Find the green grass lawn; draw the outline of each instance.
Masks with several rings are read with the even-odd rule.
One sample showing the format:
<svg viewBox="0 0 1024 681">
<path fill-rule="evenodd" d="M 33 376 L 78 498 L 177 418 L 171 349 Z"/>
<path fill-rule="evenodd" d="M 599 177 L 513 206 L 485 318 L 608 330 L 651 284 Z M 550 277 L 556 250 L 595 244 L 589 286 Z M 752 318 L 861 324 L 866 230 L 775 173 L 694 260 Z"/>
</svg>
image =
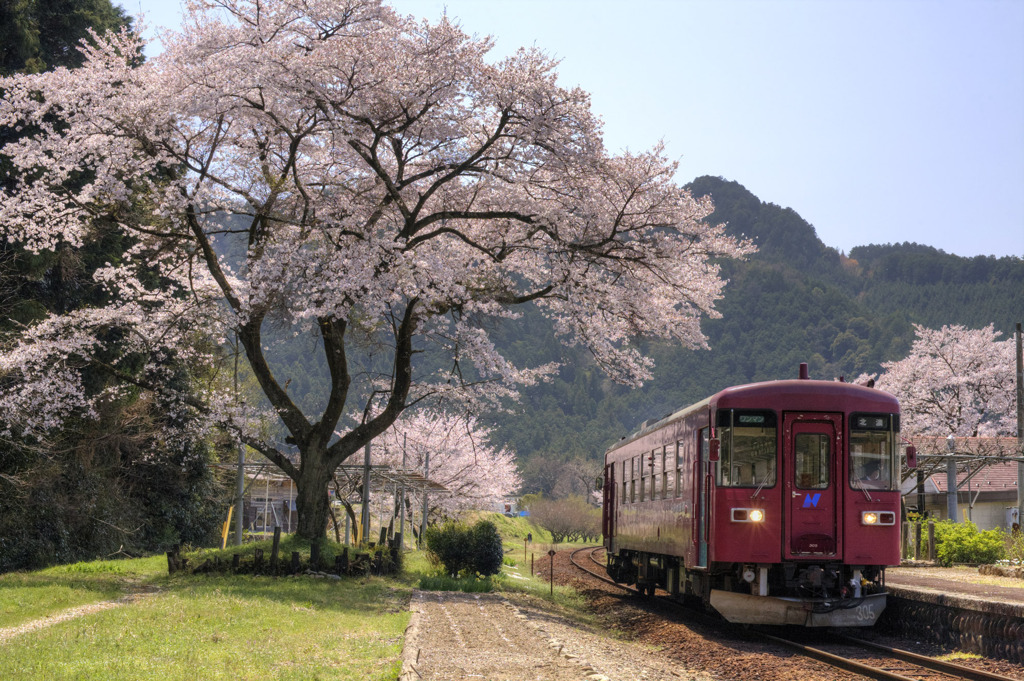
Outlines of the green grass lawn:
<svg viewBox="0 0 1024 681">
<path fill-rule="evenodd" d="M 0 575 L 0 629 L 16 626 L 81 605 L 117 599 L 128 594 L 139 594 L 130 602 L 15 636 L 0 645 L 0 677 L 6 680 L 50 679 L 143 680 L 203 679 L 258 680 L 267 679 L 381 681 L 395 679 L 400 672 L 404 632 L 410 619 L 409 602 L 413 588 L 465 588 L 467 584 L 438 582 L 422 551 L 405 552 L 405 571 L 396 577 L 354 577 L 340 580 L 220 574 L 167 574 L 166 556 L 73 564 L 34 572 Z M 518 527 L 506 527 L 509 536 L 505 571 L 472 588 L 524 592 L 547 598 L 548 583 L 530 576 Z M 555 588 L 555 601 L 567 609 L 581 608 L 583 602 L 571 589 Z M 222 551 L 204 550 L 189 555 L 193 567 L 214 556 L 228 562 L 236 547 Z M 282 558 L 299 549 L 308 557 L 308 545 L 290 537 L 282 541 Z M 260 546 L 269 553 L 269 541 L 240 547 L 245 554 Z M 329 563 L 340 547 L 330 545 L 324 551 Z M 546 547 L 530 546 L 546 558 Z"/>
<path fill-rule="evenodd" d="M 105 561 L 59 566 L 30 573 L 11 573 L 0 575 L 0 628 L 10 627 L 85 604 L 118 598 L 145 581 L 166 572 L 166 560 L 159 555 L 150 558 L 131 560 Z"/>
<path fill-rule="evenodd" d="M 80 564 L 29 573 L 18 573 L 0 576 L 0 613 L 6 628 L 83 604 L 112 599 L 133 591 L 145 594 L 133 602 L 11 638 L 2 647 L 3 679 L 330 679 L 367 681 L 393 679 L 398 676 L 411 587 L 406 581 L 380 578 L 354 578 L 337 581 L 303 577 L 167 576 L 165 557 Z"/>
</svg>

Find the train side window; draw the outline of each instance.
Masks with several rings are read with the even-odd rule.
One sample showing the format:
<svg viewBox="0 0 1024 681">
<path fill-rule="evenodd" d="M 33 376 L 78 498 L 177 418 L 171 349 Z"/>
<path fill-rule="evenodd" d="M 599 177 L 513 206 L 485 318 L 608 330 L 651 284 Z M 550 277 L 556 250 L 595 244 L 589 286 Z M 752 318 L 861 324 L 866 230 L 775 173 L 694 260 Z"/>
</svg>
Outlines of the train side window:
<svg viewBox="0 0 1024 681">
<path fill-rule="evenodd" d="M 720 440 L 720 458 L 716 477 L 718 486 L 729 487 L 772 487 L 776 484 L 777 462 L 777 420 L 774 411 L 720 410 L 717 416 L 717 435 Z"/>
<path fill-rule="evenodd" d="M 683 465 L 684 454 L 683 451 L 683 442 L 680 441 L 675 443 L 675 486 L 674 484 L 675 497 L 682 497 Z"/>
<path fill-rule="evenodd" d="M 621 471 L 622 489 L 620 497 L 622 503 L 629 503 L 630 500 L 628 494 L 629 479 L 627 461 L 622 461 Z"/>
<path fill-rule="evenodd" d="M 633 457 L 630 461 L 630 468 L 631 472 L 630 479 L 630 503 L 636 504 L 637 498 L 637 458 Z"/>
<path fill-rule="evenodd" d="M 660 451 L 656 449 L 651 452 L 649 461 L 650 479 L 650 499 L 654 500 L 658 498 L 660 490 L 658 485 L 660 478 L 660 466 L 663 462 L 659 458 Z"/>
<path fill-rule="evenodd" d="M 797 433 L 794 441 L 796 477 L 797 487 L 804 489 L 823 489 L 829 487 L 830 475 L 831 447 L 831 438 L 828 434 L 812 433 Z"/>
<path fill-rule="evenodd" d="M 670 498 L 669 483 L 669 465 L 668 447 L 667 445 L 662 447 L 660 452 L 662 473 L 662 480 L 661 484 L 662 496 L 661 498 L 666 499 Z"/>
</svg>

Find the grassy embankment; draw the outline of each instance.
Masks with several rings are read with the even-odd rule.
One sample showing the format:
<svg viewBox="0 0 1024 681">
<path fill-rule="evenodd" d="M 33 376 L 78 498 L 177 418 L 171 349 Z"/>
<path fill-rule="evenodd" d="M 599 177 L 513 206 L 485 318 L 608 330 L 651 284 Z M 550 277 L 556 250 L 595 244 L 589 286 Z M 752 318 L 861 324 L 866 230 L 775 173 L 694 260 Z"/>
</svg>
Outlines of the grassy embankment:
<svg viewBox="0 0 1024 681">
<path fill-rule="evenodd" d="M 79 606 L 140 594 L 130 602 L 3 640 L 0 631 L 0 677 L 7 679 L 232 679 L 347 679 L 369 681 L 397 678 L 412 589 L 428 585 L 436 575 L 421 551 L 405 553 L 405 570 L 401 576 L 345 578 L 339 581 L 304 577 L 256 577 L 249 575 L 167 575 L 165 556 L 74 564 L 34 572 L 0 575 L 0 630 L 25 624 Z M 523 591 L 547 597 L 548 584 L 529 575 L 529 564 L 523 562 L 523 539 L 530 530 L 539 541 L 545 537 L 520 519 L 495 518 L 509 551 L 503 574 L 475 585 L 471 579 L 440 586 Z M 581 602 L 570 590 L 556 588 L 556 602 L 572 610 Z M 282 554 L 309 549 L 291 537 L 282 542 Z M 547 553 L 548 545 L 531 545 L 538 560 Z M 244 554 L 259 546 L 269 553 L 269 542 L 242 546 Z M 204 551 L 193 558 L 193 564 L 217 552 Z M 220 554 L 225 561 L 239 549 L 231 548 Z"/>
</svg>

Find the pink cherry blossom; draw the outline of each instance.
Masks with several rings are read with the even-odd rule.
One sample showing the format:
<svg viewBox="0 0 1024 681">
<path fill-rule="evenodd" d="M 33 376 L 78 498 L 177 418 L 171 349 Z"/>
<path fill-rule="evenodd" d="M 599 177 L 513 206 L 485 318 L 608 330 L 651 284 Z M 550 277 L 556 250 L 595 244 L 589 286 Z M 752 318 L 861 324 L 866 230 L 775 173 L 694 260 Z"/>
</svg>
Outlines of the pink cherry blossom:
<svg viewBox="0 0 1024 681">
<path fill-rule="evenodd" d="M 1016 406 L 1014 340 L 998 340 L 1001 335 L 992 324 L 982 329 L 971 329 L 958 325 L 944 326 L 936 331 L 915 324 L 916 336 L 910 354 L 902 360 L 882 364 L 886 372 L 880 376 L 877 387 L 898 396 L 903 416 L 902 428 L 906 436 L 927 435 L 967 437 L 1009 435 L 1015 431 Z"/>
<path fill-rule="evenodd" d="M 94 399 L 75 382 L 74 366 L 95 360 L 95 331 L 106 322 L 122 325 L 138 351 L 210 364 L 217 356 L 192 349 L 195 337 L 237 338 L 272 411 L 302 452 L 298 464 L 259 434 L 252 408 L 232 406 L 230 393 L 211 386 L 197 398 L 164 399 L 175 408 L 199 410 L 214 424 L 226 425 L 299 483 L 300 534 L 318 537 L 327 517 L 326 485 L 335 467 L 390 428 L 408 406 L 432 401 L 484 410 L 515 394 L 515 388 L 550 376 L 555 366 L 517 367 L 500 354 L 488 334 L 496 319 L 513 320 L 522 304 L 540 307 L 564 343 L 585 346 L 611 378 L 635 386 L 651 376 L 652 363 L 634 344 L 646 335 L 691 348 L 705 347 L 700 320 L 718 315 L 713 305 L 723 292 L 718 260 L 747 255 L 754 247 L 703 221 L 713 207 L 679 187 L 663 150 L 609 155 L 587 93 L 557 85 L 556 60 L 533 48 L 496 62 L 487 59 L 492 41 L 469 36 L 445 17 L 433 24 L 401 16 L 376 0 L 189 0 L 182 32 L 163 36 L 164 53 L 136 68 L 139 38 L 127 33 L 106 36 L 87 49 L 83 68 L 0 79 L 0 125 L 32 123 L 42 131 L 3 147 L 25 179 L 0 198 L 0 237 L 34 251 L 86 243 L 97 216 L 113 223 L 139 243 L 124 261 L 96 274 L 117 298 L 108 310 L 92 310 L 42 323 L 0 359 L 0 370 L 18 378 L 0 399 L 7 428 L 53 428 L 71 411 L 88 412 Z M 329 376 L 322 413 L 303 413 L 267 359 L 265 331 L 272 324 L 319 335 Z M 351 357 L 369 346 L 389 364 L 374 375 L 354 374 Z M 143 385 L 160 392 L 160 380 L 143 372 Z M 447 357 L 440 372 L 420 356 Z M 362 415 L 346 426 L 341 416 L 354 411 Z M 245 259 L 217 255 L 244 251 Z"/>
<path fill-rule="evenodd" d="M 373 442 L 372 463 L 388 465 L 392 469 L 423 473 L 426 459 L 429 455 L 429 480 L 444 486 L 446 491 L 431 493 L 428 500 L 433 513 L 448 517 L 456 516 L 460 510 L 493 508 L 505 498 L 518 492 L 521 481 L 516 465 L 514 452 L 493 446 L 489 441 L 490 431 L 474 417 L 433 411 L 418 411 L 404 413 L 392 426 Z M 420 508 L 420 492 L 410 493 L 412 508 Z"/>
</svg>

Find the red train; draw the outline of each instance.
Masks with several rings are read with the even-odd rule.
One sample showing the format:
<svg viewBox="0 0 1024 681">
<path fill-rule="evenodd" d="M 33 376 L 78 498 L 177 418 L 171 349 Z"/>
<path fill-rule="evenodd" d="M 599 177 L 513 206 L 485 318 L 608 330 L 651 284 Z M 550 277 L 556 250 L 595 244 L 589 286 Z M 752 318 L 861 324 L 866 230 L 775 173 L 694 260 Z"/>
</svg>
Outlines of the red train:
<svg viewBox="0 0 1024 681">
<path fill-rule="evenodd" d="M 649 422 L 608 450 L 605 459 L 603 528 L 610 577 L 652 594 L 657 586 L 680 598 L 698 598 L 732 622 L 816 626 L 873 626 L 885 606 L 884 569 L 900 563 L 899 408 L 896 398 L 882 391 L 842 382 L 810 380 L 802 363 L 799 379 L 758 383 L 729 388 L 653 423 Z M 914 451 L 908 447 L 908 463 L 913 465 Z"/>
</svg>

